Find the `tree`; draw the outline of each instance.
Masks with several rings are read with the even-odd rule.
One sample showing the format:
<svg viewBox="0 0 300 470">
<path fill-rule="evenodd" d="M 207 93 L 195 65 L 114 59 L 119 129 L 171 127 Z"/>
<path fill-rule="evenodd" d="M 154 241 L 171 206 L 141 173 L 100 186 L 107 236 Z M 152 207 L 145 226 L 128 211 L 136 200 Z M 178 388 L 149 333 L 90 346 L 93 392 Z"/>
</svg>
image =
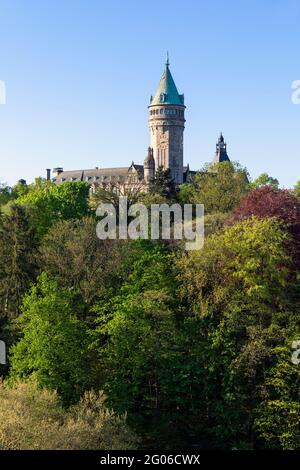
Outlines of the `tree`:
<svg viewBox="0 0 300 470">
<path fill-rule="evenodd" d="M 226 213 L 232 210 L 240 201 L 247 191 L 248 181 L 248 174 L 246 169 L 240 167 L 238 164 L 226 161 L 213 166 L 197 173 L 194 182 L 196 189 L 196 191 L 192 201 L 194 203 L 204 204 L 205 213 L 210 213 L 219 212 Z"/>
<path fill-rule="evenodd" d="M 279 185 L 279 181 L 277 179 L 270 176 L 266 173 L 262 173 L 259 177 L 250 183 L 249 182 L 249 187 L 252 189 L 257 189 L 266 186 L 270 186 L 276 189 L 278 189 Z"/>
<path fill-rule="evenodd" d="M 30 227 L 28 219 L 23 208 L 12 204 L 10 211 L 10 215 L 0 215 L 0 325 L 4 328 L 0 338 L 6 341 L 9 346 L 15 340 L 15 334 L 13 321 L 19 314 L 19 310 L 23 296 L 30 286 L 35 280 L 38 272 L 37 259 L 37 243 L 34 229 Z"/>
<path fill-rule="evenodd" d="M 170 174 L 170 170 L 165 170 L 161 167 L 159 167 L 156 172 L 154 177 L 150 179 L 149 188 L 149 194 L 155 194 L 159 195 L 168 199 L 176 199 L 176 189 L 175 184 Z"/>
<path fill-rule="evenodd" d="M 30 186 L 28 191 L 23 194 L 16 199 L 16 203 L 25 207 L 29 215 L 31 223 L 35 228 L 40 238 L 44 236 L 52 225 L 59 220 L 66 220 L 74 218 L 79 218 L 89 214 L 88 198 L 89 192 L 89 187 L 88 183 L 82 182 L 66 182 L 60 185 L 47 181 L 36 181 L 36 183 Z"/>
<path fill-rule="evenodd" d="M 138 202 L 141 195 L 143 195 L 142 188 L 142 184 L 137 183 L 132 186 L 126 186 L 118 182 L 111 182 L 102 187 L 100 185 L 92 195 L 90 199 L 90 207 L 95 211 L 100 204 L 112 204 L 117 211 L 119 207 L 119 201 L 120 197 L 127 197 L 128 207 Z"/>
<path fill-rule="evenodd" d="M 88 385 L 89 380 L 88 337 L 87 329 L 84 323 L 76 318 L 76 307 L 73 295 L 70 291 L 59 287 L 57 281 L 49 279 L 46 274 L 42 274 L 39 278 L 37 283 L 25 297 L 23 302 L 22 315 L 18 322 L 20 326 L 22 337 L 18 343 L 11 348 L 11 361 L 10 378 L 14 381 L 20 378 L 25 378 L 34 373 L 38 384 L 51 390 L 57 390 L 64 403 L 68 404 L 78 400 Z"/>
<path fill-rule="evenodd" d="M 138 438 L 129 428 L 126 423 L 125 416 L 119 416 L 105 407 L 105 398 L 101 393 L 87 392 L 76 406 L 71 407 L 67 410 L 62 407 L 58 395 L 54 392 L 39 388 L 34 380 L 24 382 L 18 382 L 12 387 L 5 383 L 0 383 L 0 398 L 1 402 L 0 417 L 0 450 L 100 450 L 121 450 L 136 449 L 138 442 Z"/>
<path fill-rule="evenodd" d="M 142 244 L 147 249 L 134 264 L 132 272 L 123 286 L 119 295 L 107 302 L 98 304 L 95 309 L 98 314 L 98 326 L 95 339 L 102 362 L 102 375 L 106 376 L 103 387 L 108 396 L 108 401 L 115 410 L 122 413 L 127 410 L 129 417 L 129 421 L 146 433 L 150 431 L 156 433 L 164 421 L 171 422 L 167 418 L 169 411 L 177 408 L 174 399 L 170 404 L 169 389 L 170 375 L 172 370 L 171 366 L 176 342 L 176 304 L 175 295 L 176 285 L 172 271 L 172 266 L 168 252 L 156 245 Z"/>
<path fill-rule="evenodd" d="M 190 308 L 194 307 L 198 314 L 206 316 L 213 309 L 223 308 L 224 302 L 228 302 L 235 293 L 241 293 L 242 297 L 247 296 L 263 301 L 273 295 L 279 296 L 279 292 L 285 293 L 287 272 L 289 258 L 285 252 L 284 246 L 287 236 L 275 220 L 269 219 L 258 219 L 253 217 L 240 222 L 233 226 L 228 227 L 212 236 L 206 238 L 204 248 L 205 249 L 189 253 L 178 262 L 178 269 L 181 288 L 180 292 L 187 297 Z"/>
<path fill-rule="evenodd" d="M 216 212 L 211 214 L 206 214 L 204 218 L 205 230 L 205 236 L 207 236 L 215 233 L 221 230 L 223 227 L 228 218 L 228 214 L 219 212 L 221 213 Z"/>
<path fill-rule="evenodd" d="M 179 189 L 178 198 L 181 204 L 192 204 L 196 197 L 196 188 L 194 184 L 189 183 L 187 184 L 183 184 L 179 186 Z"/>
<path fill-rule="evenodd" d="M 232 214 L 228 221 L 229 225 L 245 219 L 253 215 L 260 218 L 276 218 L 283 228 L 288 231 L 290 238 L 287 244 L 287 249 L 293 259 L 294 265 L 296 270 L 300 270 L 300 199 L 290 191 L 273 188 L 269 186 L 265 186 L 248 193 L 241 201 L 239 205 L 234 209 Z"/>
<path fill-rule="evenodd" d="M 207 438 L 210 447 L 220 446 L 224 448 L 254 448 L 257 444 L 253 424 L 261 404 L 266 401 L 265 384 L 267 371 L 278 363 L 278 348 L 282 347 L 290 336 L 292 330 L 296 337 L 300 330 L 299 307 L 294 301 L 288 276 L 289 261 L 284 248 L 287 235 L 276 220 L 251 218 L 240 222 L 233 226 L 206 238 L 204 250 L 197 252 L 191 252 L 177 261 L 178 282 L 181 305 L 186 317 L 184 323 L 187 328 L 186 345 L 189 345 L 188 355 L 191 359 L 190 368 L 185 380 L 192 385 L 191 393 L 195 394 L 199 388 L 200 403 L 194 402 L 194 430 L 198 429 L 199 440 Z M 195 378 L 194 369 L 201 371 Z"/>
<path fill-rule="evenodd" d="M 107 299 L 119 292 L 121 285 L 127 280 L 132 268 L 133 263 L 144 249 L 139 243 L 128 240 L 100 240 L 96 235 L 96 220 L 90 216 L 79 219 L 60 221 L 53 225 L 43 240 L 40 247 L 41 257 L 40 262 L 41 268 L 48 273 L 50 277 L 58 277 L 61 285 L 78 293 L 87 306 L 87 314 L 91 315 L 88 307 L 97 301 Z"/>
<path fill-rule="evenodd" d="M 299 195 L 300 197 L 300 181 L 298 181 L 294 187 L 294 191 L 298 197 Z"/>
<path fill-rule="evenodd" d="M 6 204 L 12 199 L 13 199 L 12 190 L 10 187 L 5 184 L 0 182 L 0 207 Z"/>
<path fill-rule="evenodd" d="M 288 450 L 300 450 L 300 405 L 299 401 L 300 383 L 300 375 L 299 366 L 291 363 L 290 357 L 291 353 L 290 344 L 286 344 L 277 349 L 278 360 L 275 365 L 266 371 L 266 380 L 261 392 L 264 398 L 258 405 L 255 411 L 255 417 L 254 426 L 260 448 Z"/>
</svg>

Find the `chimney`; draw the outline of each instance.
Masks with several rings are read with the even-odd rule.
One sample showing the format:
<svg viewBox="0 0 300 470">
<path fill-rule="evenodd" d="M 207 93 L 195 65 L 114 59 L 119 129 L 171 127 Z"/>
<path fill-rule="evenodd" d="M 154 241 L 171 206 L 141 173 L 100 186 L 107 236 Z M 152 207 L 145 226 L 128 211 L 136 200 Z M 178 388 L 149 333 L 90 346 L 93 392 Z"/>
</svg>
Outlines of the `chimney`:
<svg viewBox="0 0 300 470">
<path fill-rule="evenodd" d="M 46 169 L 46 179 L 48 182 L 51 178 L 51 169 Z"/>
</svg>

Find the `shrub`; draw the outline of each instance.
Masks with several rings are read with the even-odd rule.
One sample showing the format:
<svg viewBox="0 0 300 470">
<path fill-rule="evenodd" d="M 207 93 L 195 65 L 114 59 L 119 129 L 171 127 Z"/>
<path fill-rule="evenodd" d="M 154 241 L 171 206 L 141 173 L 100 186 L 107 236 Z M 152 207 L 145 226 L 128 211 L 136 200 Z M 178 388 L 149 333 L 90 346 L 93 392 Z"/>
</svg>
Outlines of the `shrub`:
<svg viewBox="0 0 300 470">
<path fill-rule="evenodd" d="M 44 389 L 39 389 L 33 379 L 27 382 L 17 382 L 12 388 L 2 382 L 0 386 L 0 398 L 1 402 L 0 415 L 0 450 L 7 450 L 78 450 L 82 449 L 125 450 L 136 448 L 138 440 L 134 433 L 130 430 L 126 424 L 125 416 L 117 416 L 113 411 L 109 411 L 104 405 L 104 396 L 92 391 L 86 393 L 77 405 L 66 410 L 62 407 L 57 394 Z"/>
</svg>

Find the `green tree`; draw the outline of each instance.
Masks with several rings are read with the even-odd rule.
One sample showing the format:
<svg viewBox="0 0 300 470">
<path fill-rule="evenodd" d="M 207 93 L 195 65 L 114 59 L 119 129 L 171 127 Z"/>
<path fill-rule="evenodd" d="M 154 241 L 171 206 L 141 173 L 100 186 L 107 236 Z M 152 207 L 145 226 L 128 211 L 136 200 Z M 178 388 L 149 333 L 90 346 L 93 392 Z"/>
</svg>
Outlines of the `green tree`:
<svg viewBox="0 0 300 470">
<path fill-rule="evenodd" d="M 176 340 L 176 303 L 175 296 L 176 288 L 170 256 L 165 250 L 156 245 L 142 244 L 146 248 L 140 259 L 134 263 L 132 272 L 118 295 L 109 302 L 98 304 L 95 308 L 98 314 L 98 326 L 95 339 L 99 352 L 103 373 L 106 377 L 103 386 L 108 396 L 108 400 L 112 407 L 119 412 L 129 411 L 129 421 L 146 433 L 150 429 L 160 428 L 170 409 L 175 408 L 174 401 L 170 405 L 168 393 L 168 384 L 170 380 L 171 366 Z"/>
<path fill-rule="evenodd" d="M 11 348 L 11 364 L 10 377 L 13 381 L 20 378 L 25 378 L 34 373 L 38 384 L 51 390 L 57 390 L 66 405 L 77 400 L 87 386 L 89 378 L 88 339 L 87 329 L 83 322 L 76 318 L 76 307 L 73 294 L 68 289 L 59 288 L 57 281 L 49 279 L 46 274 L 42 274 L 39 278 L 37 283 L 25 297 L 22 309 L 22 314 L 18 322 L 20 326 L 22 337 L 18 343 Z"/>
<path fill-rule="evenodd" d="M 197 252 L 192 252 L 178 260 L 179 293 L 182 305 L 186 313 L 185 323 L 192 325 L 186 338 L 190 346 L 189 356 L 203 373 L 194 381 L 192 371 L 187 380 L 194 384 L 195 390 L 201 385 L 201 405 L 194 404 L 195 415 L 202 424 L 200 428 L 196 426 L 202 436 L 209 440 L 210 445 L 228 448 L 253 448 L 257 443 L 254 434 L 254 424 L 260 404 L 266 399 L 262 391 L 265 384 L 267 370 L 276 365 L 278 359 L 277 348 L 283 345 L 292 332 L 299 331 L 299 315 L 291 293 L 292 289 L 289 283 L 289 260 L 284 248 L 287 235 L 275 220 L 251 218 L 206 238 L 204 250 Z M 193 331 L 198 338 L 198 341 L 193 340 Z"/>
<path fill-rule="evenodd" d="M 249 182 L 249 186 L 251 189 L 255 189 L 260 188 L 264 186 L 270 186 L 274 188 L 278 189 L 279 185 L 279 181 L 277 179 L 270 176 L 266 173 L 262 173 L 259 177 L 250 183 Z"/>
<path fill-rule="evenodd" d="M 104 186 L 99 186 L 96 190 L 91 196 L 90 201 L 90 206 L 95 212 L 99 205 L 103 203 L 108 204 L 112 204 L 117 212 L 119 207 L 119 201 L 120 197 L 127 197 L 128 207 L 138 202 L 139 198 L 145 194 L 142 191 L 142 184 L 135 183 L 132 187 L 127 187 L 120 183 L 116 181 L 112 181 Z"/>
<path fill-rule="evenodd" d="M 298 181 L 294 187 L 294 190 L 297 195 L 300 196 L 300 181 Z"/>
<path fill-rule="evenodd" d="M 165 170 L 161 167 L 159 167 L 156 172 L 154 177 L 150 179 L 149 188 L 149 194 L 155 194 L 159 195 L 168 199 L 176 199 L 176 189 L 175 184 L 170 174 L 170 170 Z"/>
<path fill-rule="evenodd" d="M 37 263 L 37 245 L 34 229 L 30 227 L 28 219 L 23 208 L 13 204 L 10 211 L 10 215 L 0 215 L 0 326 L 3 328 L 1 337 L 9 346 L 14 340 L 16 334 L 13 321 L 19 314 L 19 309 L 23 296 L 30 286 L 35 280 L 38 270 Z"/>
<path fill-rule="evenodd" d="M 291 342 L 287 341 L 285 345 L 276 348 L 276 351 L 278 359 L 275 365 L 266 371 L 266 379 L 261 391 L 262 398 L 255 411 L 254 429 L 258 435 L 258 445 L 262 448 L 289 450 L 300 450 L 300 405 L 299 401 L 300 385 L 300 376 L 299 365 L 292 364 L 291 359 Z"/>
<path fill-rule="evenodd" d="M 179 190 L 178 197 L 180 203 L 183 204 L 191 204 L 195 200 L 196 194 L 196 188 L 194 184 L 189 183 L 187 184 L 183 184 L 179 186 Z"/>
<path fill-rule="evenodd" d="M 13 199 L 12 189 L 5 184 L 0 182 L 0 207 L 6 204 L 11 200 Z"/>
<path fill-rule="evenodd" d="M 204 204 L 205 213 L 210 213 L 219 212 L 226 213 L 232 210 L 240 201 L 242 197 L 246 194 L 248 185 L 248 175 L 247 170 L 239 166 L 238 164 L 226 161 L 215 165 L 197 173 L 194 183 L 196 188 L 195 194 L 192 202 L 195 203 Z"/>
<path fill-rule="evenodd" d="M 56 221 L 82 217 L 89 214 L 88 198 L 89 192 L 89 187 L 88 183 L 82 182 L 68 182 L 58 185 L 48 181 L 45 182 L 37 180 L 36 183 L 30 186 L 28 191 L 18 197 L 15 201 L 26 208 L 30 218 L 31 223 L 35 228 L 40 237 L 44 236 L 50 228 Z"/>
<path fill-rule="evenodd" d="M 40 261 L 41 268 L 48 273 L 50 277 L 58 277 L 61 285 L 78 293 L 88 307 L 97 301 L 107 299 L 118 293 L 121 286 L 128 278 L 133 264 L 140 256 L 144 249 L 140 243 L 129 240 L 100 240 L 96 235 L 96 219 L 92 217 L 82 217 L 84 218 L 60 221 L 53 225 L 42 241 L 40 249 L 41 256 Z"/>
</svg>

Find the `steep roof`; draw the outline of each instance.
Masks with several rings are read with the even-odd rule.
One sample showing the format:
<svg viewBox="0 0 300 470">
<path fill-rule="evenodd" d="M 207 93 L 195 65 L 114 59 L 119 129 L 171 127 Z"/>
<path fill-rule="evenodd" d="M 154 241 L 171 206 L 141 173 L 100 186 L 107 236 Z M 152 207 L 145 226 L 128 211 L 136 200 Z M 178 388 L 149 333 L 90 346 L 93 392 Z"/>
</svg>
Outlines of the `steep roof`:
<svg viewBox="0 0 300 470">
<path fill-rule="evenodd" d="M 150 105 L 151 106 L 162 104 L 177 105 L 184 106 L 184 95 L 179 94 L 173 78 L 169 68 L 169 62 L 168 58 L 165 65 L 165 69 L 162 76 L 160 81 L 156 92 L 154 96 L 151 96 Z"/>
<path fill-rule="evenodd" d="M 216 151 L 212 162 L 213 164 L 218 163 L 220 163 L 226 161 L 230 161 L 230 160 L 227 153 L 227 145 L 224 139 L 222 132 L 221 133 L 216 145 Z"/>
<path fill-rule="evenodd" d="M 143 174 L 143 165 L 137 165 L 132 162 L 130 167 L 103 168 L 101 168 L 67 171 L 62 171 L 52 180 L 58 183 L 66 181 L 88 181 L 107 180 L 114 179 L 121 180 L 128 177 L 129 173 L 133 170 L 137 172 L 142 178 Z"/>
</svg>

